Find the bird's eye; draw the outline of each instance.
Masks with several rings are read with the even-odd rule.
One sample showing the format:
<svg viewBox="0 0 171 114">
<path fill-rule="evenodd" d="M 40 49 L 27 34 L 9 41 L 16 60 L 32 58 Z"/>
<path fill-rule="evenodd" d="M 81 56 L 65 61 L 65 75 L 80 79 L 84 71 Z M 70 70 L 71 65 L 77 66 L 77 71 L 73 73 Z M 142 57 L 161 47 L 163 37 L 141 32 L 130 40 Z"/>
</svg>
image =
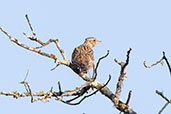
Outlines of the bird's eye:
<svg viewBox="0 0 171 114">
<path fill-rule="evenodd" d="M 94 42 L 96 41 L 95 39 Z"/>
</svg>

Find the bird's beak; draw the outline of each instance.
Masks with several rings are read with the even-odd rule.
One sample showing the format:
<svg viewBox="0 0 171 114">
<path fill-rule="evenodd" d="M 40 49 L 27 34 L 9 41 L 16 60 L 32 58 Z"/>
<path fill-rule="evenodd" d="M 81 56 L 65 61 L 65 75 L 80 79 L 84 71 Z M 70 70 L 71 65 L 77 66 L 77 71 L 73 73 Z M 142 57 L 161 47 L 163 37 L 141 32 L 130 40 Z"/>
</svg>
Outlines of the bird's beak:
<svg viewBox="0 0 171 114">
<path fill-rule="evenodd" d="M 96 40 L 96 43 L 98 43 L 102 41 Z"/>
</svg>

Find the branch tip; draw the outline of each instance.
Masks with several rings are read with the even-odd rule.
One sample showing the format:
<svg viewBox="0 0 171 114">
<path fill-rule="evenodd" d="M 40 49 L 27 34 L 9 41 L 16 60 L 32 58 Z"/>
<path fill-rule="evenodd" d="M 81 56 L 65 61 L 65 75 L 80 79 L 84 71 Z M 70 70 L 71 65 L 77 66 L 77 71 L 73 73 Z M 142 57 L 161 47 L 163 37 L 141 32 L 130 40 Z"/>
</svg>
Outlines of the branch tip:
<svg viewBox="0 0 171 114">
<path fill-rule="evenodd" d="M 28 14 L 25 14 L 25 17 L 28 18 Z"/>
<path fill-rule="evenodd" d="M 125 104 L 128 105 L 131 97 L 132 91 L 133 90 L 130 90 L 128 96 L 127 100 Z"/>
<path fill-rule="evenodd" d="M 165 56 L 165 51 L 163 51 L 163 56 Z"/>
</svg>

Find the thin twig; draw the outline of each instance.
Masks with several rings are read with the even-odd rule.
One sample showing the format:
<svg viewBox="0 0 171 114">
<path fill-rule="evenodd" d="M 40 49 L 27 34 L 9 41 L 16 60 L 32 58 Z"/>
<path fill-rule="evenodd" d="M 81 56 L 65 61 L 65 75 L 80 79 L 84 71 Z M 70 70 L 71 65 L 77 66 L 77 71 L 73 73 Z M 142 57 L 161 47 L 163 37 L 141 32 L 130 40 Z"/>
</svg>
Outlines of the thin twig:
<svg viewBox="0 0 171 114">
<path fill-rule="evenodd" d="M 32 36 L 29 35 L 25 33 L 23 33 L 27 38 L 33 41 L 35 41 L 41 45 L 45 44 L 37 38 L 35 38 L 36 34 L 34 31 L 29 19 L 27 13 L 25 16 L 29 26 L 32 33 Z"/>
<path fill-rule="evenodd" d="M 100 58 L 99 59 L 97 63 L 95 68 L 93 68 L 93 79 L 92 77 L 93 80 L 92 81 L 96 80 L 97 74 L 97 70 L 101 60 L 105 58 L 109 55 L 109 51 L 108 49 L 106 54 L 107 55 L 105 55 Z"/>
<path fill-rule="evenodd" d="M 59 42 L 58 38 L 56 41 L 55 39 L 55 43 L 62 56 L 64 60 L 69 62 L 69 61 L 66 56 L 63 49 L 61 47 L 59 43 Z"/>
<path fill-rule="evenodd" d="M 33 36 L 36 36 L 36 33 L 34 32 L 31 24 L 27 14 L 25 16 L 30 28 L 32 32 Z"/>
<path fill-rule="evenodd" d="M 170 74 L 171 76 L 171 67 L 168 61 L 168 60 L 165 55 L 165 52 L 163 50 L 163 58 L 166 62 L 167 65 L 169 69 Z"/>
<path fill-rule="evenodd" d="M 127 100 L 125 104 L 128 105 L 131 97 L 132 91 L 133 90 L 130 90 L 128 96 Z"/>
<path fill-rule="evenodd" d="M 162 63 L 163 60 L 165 60 L 169 70 L 171 76 L 171 67 L 168 61 L 168 60 L 165 55 L 165 52 L 163 50 L 163 55 L 161 59 L 155 63 L 151 65 L 146 65 L 146 61 L 144 61 L 144 65 L 146 68 L 150 68 L 160 63 Z"/>
<path fill-rule="evenodd" d="M 30 94 L 31 98 L 31 103 L 33 103 L 33 96 L 31 90 L 30 84 L 27 82 L 24 81 L 19 83 L 24 84 L 25 87 L 27 92 Z"/>
<path fill-rule="evenodd" d="M 163 95 L 163 93 L 157 90 L 156 89 L 156 93 L 159 95 L 168 102 L 170 102 L 170 100 L 166 97 Z"/>
<path fill-rule="evenodd" d="M 55 40 L 53 39 L 49 39 L 46 43 L 42 43 L 40 47 L 35 47 L 38 48 L 42 48 L 52 43 L 55 43 Z M 57 40 L 57 39 L 56 38 L 56 40 Z"/>
<path fill-rule="evenodd" d="M 59 81 L 58 81 L 59 93 L 63 93 L 62 92 L 61 86 Z"/>
<path fill-rule="evenodd" d="M 162 62 L 163 58 L 158 61 L 155 61 L 157 62 L 151 65 L 147 65 L 146 62 L 147 61 L 144 61 L 144 65 L 146 68 L 150 68 Z"/>
<path fill-rule="evenodd" d="M 167 102 L 161 109 L 158 114 L 161 114 L 166 107 L 167 107 L 170 102 L 171 104 L 171 100 L 169 100 L 165 95 L 164 97 L 163 93 L 157 90 L 156 89 L 156 93 L 161 96 L 161 97 L 167 101 Z"/>
<path fill-rule="evenodd" d="M 33 102 L 33 98 L 30 85 L 27 81 L 26 83 L 27 76 L 28 78 L 29 71 L 28 69 L 25 77 L 23 81 L 19 83 L 23 84 L 28 94 L 29 93 L 31 97 L 31 102 Z"/>
<path fill-rule="evenodd" d="M 29 72 L 29 71 L 28 69 L 25 77 L 23 81 L 21 82 L 20 83 L 20 84 L 24 84 L 24 85 L 24 86 L 26 90 L 28 94 L 29 92 L 28 88 L 26 84 L 23 83 L 25 83 L 26 80 L 28 76 Z"/>
<path fill-rule="evenodd" d="M 86 87 L 82 88 L 82 90 L 80 90 L 80 94 L 76 97 L 72 99 L 65 101 L 67 102 L 71 102 L 77 99 L 86 93 L 87 93 L 87 92 L 90 88 L 92 86 L 87 85 L 89 86 L 84 86 Z"/>
<path fill-rule="evenodd" d="M 161 114 L 166 107 L 168 106 L 169 102 L 167 102 L 161 109 L 158 114 Z"/>
<path fill-rule="evenodd" d="M 28 76 L 29 72 L 29 71 L 28 69 L 25 77 L 23 81 L 24 82 L 25 82 Z"/>
<path fill-rule="evenodd" d="M 51 71 L 55 70 L 60 64 L 56 64 L 56 66 L 55 67 L 51 69 Z"/>
</svg>

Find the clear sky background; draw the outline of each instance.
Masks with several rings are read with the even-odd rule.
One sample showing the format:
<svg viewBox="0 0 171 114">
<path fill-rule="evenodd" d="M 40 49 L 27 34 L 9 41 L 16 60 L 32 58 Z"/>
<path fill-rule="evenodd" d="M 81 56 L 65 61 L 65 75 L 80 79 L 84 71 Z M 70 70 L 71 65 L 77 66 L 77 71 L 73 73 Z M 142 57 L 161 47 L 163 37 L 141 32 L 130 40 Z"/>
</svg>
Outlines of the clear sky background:
<svg viewBox="0 0 171 114">
<path fill-rule="evenodd" d="M 8 33 L 22 42 L 31 46 L 37 46 L 39 45 L 26 39 L 22 33 L 25 32 L 31 34 L 31 32 L 24 16 L 28 14 L 35 32 L 37 33 L 37 37 L 44 42 L 51 38 L 59 39 L 61 47 L 64 49 L 68 59 L 70 59 L 74 48 L 84 42 L 84 39 L 89 36 L 93 36 L 102 41 L 94 48 L 95 56 L 95 62 L 109 50 L 110 50 L 110 54 L 108 58 L 104 59 L 101 63 L 98 70 L 98 76 L 97 80 L 104 84 L 107 80 L 110 73 L 112 78 L 108 86 L 114 93 L 115 91 L 117 81 L 120 71 L 120 67 L 114 61 L 114 57 L 125 62 L 127 50 L 131 47 L 132 51 L 130 55 L 130 63 L 127 68 L 127 75 L 128 79 L 124 82 L 121 95 L 121 100 L 126 102 L 128 91 L 132 89 L 132 95 L 130 105 L 138 114 L 156 114 L 166 102 L 154 92 L 157 90 L 162 91 L 167 97 L 171 99 L 171 77 L 169 74 L 166 64 L 156 66 L 150 69 L 146 69 L 143 65 L 143 61 L 146 60 L 147 64 L 151 64 L 158 60 L 162 57 L 162 51 L 165 51 L 168 58 L 171 63 L 171 53 L 170 49 L 171 43 L 171 0 L 96 0 L 15 0 L 1 0 L 0 5 L 0 24 Z M 24 49 L 11 42 L 4 34 L 0 32 L 0 91 L 5 91 L 9 92 L 17 90 L 21 92 L 25 92 L 24 86 L 19 84 L 24 78 L 28 69 L 29 69 L 29 76 L 26 80 L 30 82 L 33 92 L 48 91 L 53 86 L 54 90 L 58 91 L 57 82 L 61 81 L 62 90 L 74 89 L 74 88 L 84 84 L 84 81 L 68 68 L 62 65 L 53 71 L 49 71 L 55 66 L 54 61 L 46 57 L 38 56 L 33 52 Z M 52 99 L 47 104 L 40 101 L 32 103 L 30 101 L 30 97 L 17 99 L 10 97 L 0 95 L 0 109 L 2 114 L 19 114 L 23 113 L 28 114 L 37 114 L 35 113 L 45 114 L 49 113 L 54 114 L 91 114 L 95 113 L 100 114 L 115 114 L 119 113 L 117 109 L 113 107 L 112 102 L 99 93 L 87 99 L 77 106 L 71 106 Z M 60 54 L 53 43 L 42 50 L 44 51 L 56 54 L 61 58 Z M 167 114 L 171 113 L 171 106 L 169 106 L 164 110 L 163 114 Z"/>
</svg>

